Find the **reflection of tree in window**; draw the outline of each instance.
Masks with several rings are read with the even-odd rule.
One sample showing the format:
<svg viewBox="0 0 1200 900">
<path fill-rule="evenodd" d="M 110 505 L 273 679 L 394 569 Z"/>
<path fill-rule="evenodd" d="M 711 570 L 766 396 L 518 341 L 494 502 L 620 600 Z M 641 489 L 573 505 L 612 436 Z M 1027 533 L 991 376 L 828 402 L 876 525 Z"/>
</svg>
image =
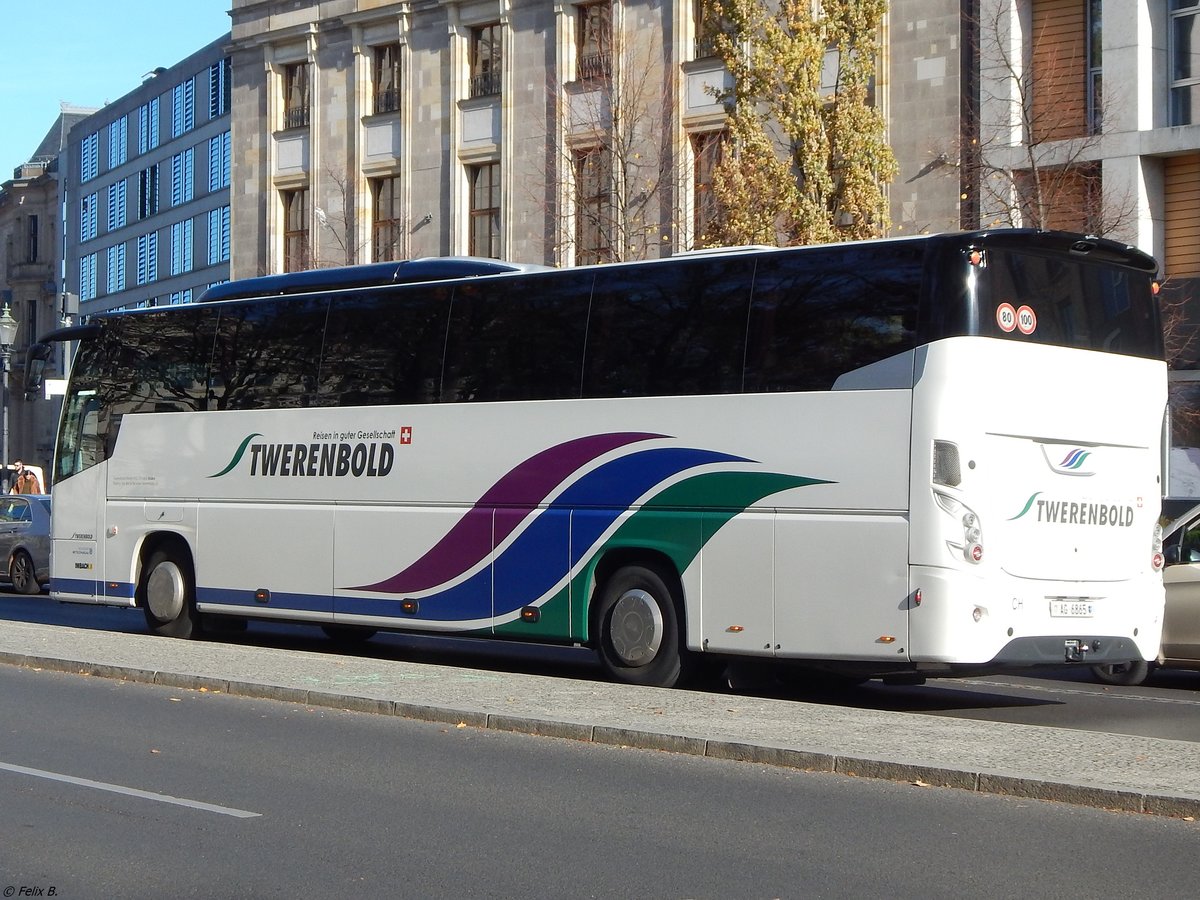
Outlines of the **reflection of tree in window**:
<svg viewBox="0 0 1200 900">
<path fill-rule="evenodd" d="M 585 397 L 651 396 L 735 392 L 741 389 L 743 354 L 754 259 L 744 257 L 720 260 L 661 263 L 651 267 L 615 267 L 598 271 L 589 324 L 583 392 Z"/>
<path fill-rule="evenodd" d="M 210 409 L 290 408 L 313 405 L 317 391 L 318 370 L 328 302 L 323 299 L 294 299 L 279 301 L 273 299 L 257 303 L 222 307 L 212 357 L 209 404 Z"/>
<path fill-rule="evenodd" d="M 592 273 L 570 273 L 547 277 L 538 275 L 483 284 L 462 284 L 455 289 L 446 347 L 442 400 L 448 402 L 578 398 L 588 315 L 588 298 Z"/>
<path fill-rule="evenodd" d="M 756 271 L 746 355 L 745 391 L 798 391 L 829 390 L 839 376 L 908 350 L 915 346 L 923 247 L 916 244 L 909 248 L 839 248 L 826 251 L 809 250 L 761 257 Z"/>
<path fill-rule="evenodd" d="M 442 362 L 451 292 L 448 288 L 423 286 L 394 288 L 386 293 L 348 294 L 335 297 L 330 309 L 320 374 L 321 405 L 347 406 L 438 402 Z"/>
</svg>

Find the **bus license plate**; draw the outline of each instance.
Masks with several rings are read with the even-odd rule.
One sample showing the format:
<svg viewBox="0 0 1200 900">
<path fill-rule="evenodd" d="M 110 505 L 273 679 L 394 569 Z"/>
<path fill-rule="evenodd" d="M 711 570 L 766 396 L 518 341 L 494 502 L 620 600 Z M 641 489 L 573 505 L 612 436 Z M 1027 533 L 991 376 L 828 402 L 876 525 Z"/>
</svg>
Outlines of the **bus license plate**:
<svg viewBox="0 0 1200 900">
<path fill-rule="evenodd" d="M 1050 600 L 1050 616 L 1055 617 L 1093 617 L 1093 605 L 1091 601 L 1068 600 Z"/>
</svg>

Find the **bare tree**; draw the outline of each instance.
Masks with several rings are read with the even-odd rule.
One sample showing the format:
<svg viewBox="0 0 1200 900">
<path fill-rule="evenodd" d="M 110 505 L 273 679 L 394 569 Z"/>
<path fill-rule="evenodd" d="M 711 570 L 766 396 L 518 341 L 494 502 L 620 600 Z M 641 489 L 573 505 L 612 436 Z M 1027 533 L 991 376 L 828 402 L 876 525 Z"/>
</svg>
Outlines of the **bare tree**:
<svg viewBox="0 0 1200 900">
<path fill-rule="evenodd" d="M 613 262 L 656 258 L 673 248 L 684 211 L 677 188 L 681 152 L 675 134 L 677 101 L 659 33 L 642 33 L 618 43 L 622 49 L 582 62 L 578 79 L 569 83 L 548 83 L 550 111 L 542 185 L 546 188 L 545 211 L 557 262 Z"/>
<path fill-rule="evenodd" d="M 1047 24 L 1035 25 L 1029 11 L 1009 2 L 993 2 L 970 30 L 977 35 L 980 73 L 978 136 L 965 146 L 942 145 L 931 148 L 932 167 L 957 159 L 957 166 L 947 165 L 943 170 L 965 169 L 965 181 L 978 191 L 981 225 L 1071 230 L 1104 236 L 1123 228 L 1137 212 L 1133 196 L 1106 188 L 1102 175 L 1101 132 L 1106 111 L 1111 113 L 1112 100 L 1100 95 L 1099 80 L 1089 78 L 1089 45 L 1082 28 L 1055 31 Z"/>
</svg>

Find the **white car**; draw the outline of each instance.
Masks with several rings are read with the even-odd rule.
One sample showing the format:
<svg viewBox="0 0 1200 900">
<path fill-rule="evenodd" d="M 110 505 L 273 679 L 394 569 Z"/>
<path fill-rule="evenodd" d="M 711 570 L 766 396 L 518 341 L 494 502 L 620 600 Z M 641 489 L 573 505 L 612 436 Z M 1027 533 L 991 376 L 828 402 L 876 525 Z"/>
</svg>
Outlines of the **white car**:
<svg viewBox="0 0 1200 900">
<path fill-rule="evenodd" d="M 1162 642 L 1157 660 L 1092 666 L 1094 675 L 1101 682 L 1117 685 L 1134 685 L 1142 683 L 1156 667 L 1200 669 L 1200 505 L 1194 505 L 1167 527 L 1164 539 L 1164 553 L 1166 564 L 1163 575 L 1166 594 L 1166 604 Z"/>
</svg>

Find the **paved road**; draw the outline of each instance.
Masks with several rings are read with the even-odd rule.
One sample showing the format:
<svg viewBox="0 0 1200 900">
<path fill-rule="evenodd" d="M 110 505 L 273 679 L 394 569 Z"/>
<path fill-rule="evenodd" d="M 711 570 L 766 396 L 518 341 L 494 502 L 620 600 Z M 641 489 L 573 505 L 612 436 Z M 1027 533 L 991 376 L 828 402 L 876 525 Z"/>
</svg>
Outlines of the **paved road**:
<svg viewBox="0 0 1200 900">
<path fill-rule="evenodd" d="M 40 888 L 61 898 L 227 898 L 394 897 L 667 898 L 978 898 L 1067 897 L 1086 891 L 1098 896 L 1181 898 L 1194 895 L 1198 823 L 953 790 L 480 729 L 0 665 L 0 887 Z"/>
<path fill-rule="evenodd" d="M 8 620 L 0 625 L 0 662 L 31 668 L 47 668 L 442 722 L 765 763 L 796 768 L 920 782 L 984 792 L 1056 799 L 1085 805 L 1180 816 L 1200 816 L 1200 743 L 1187 741 L 907 713 L 787 699 L 640 688 L 585 679 L 316 652 L 247 644 L 173 641 L 140 633 L 72 628 Z"/>
</svg>

